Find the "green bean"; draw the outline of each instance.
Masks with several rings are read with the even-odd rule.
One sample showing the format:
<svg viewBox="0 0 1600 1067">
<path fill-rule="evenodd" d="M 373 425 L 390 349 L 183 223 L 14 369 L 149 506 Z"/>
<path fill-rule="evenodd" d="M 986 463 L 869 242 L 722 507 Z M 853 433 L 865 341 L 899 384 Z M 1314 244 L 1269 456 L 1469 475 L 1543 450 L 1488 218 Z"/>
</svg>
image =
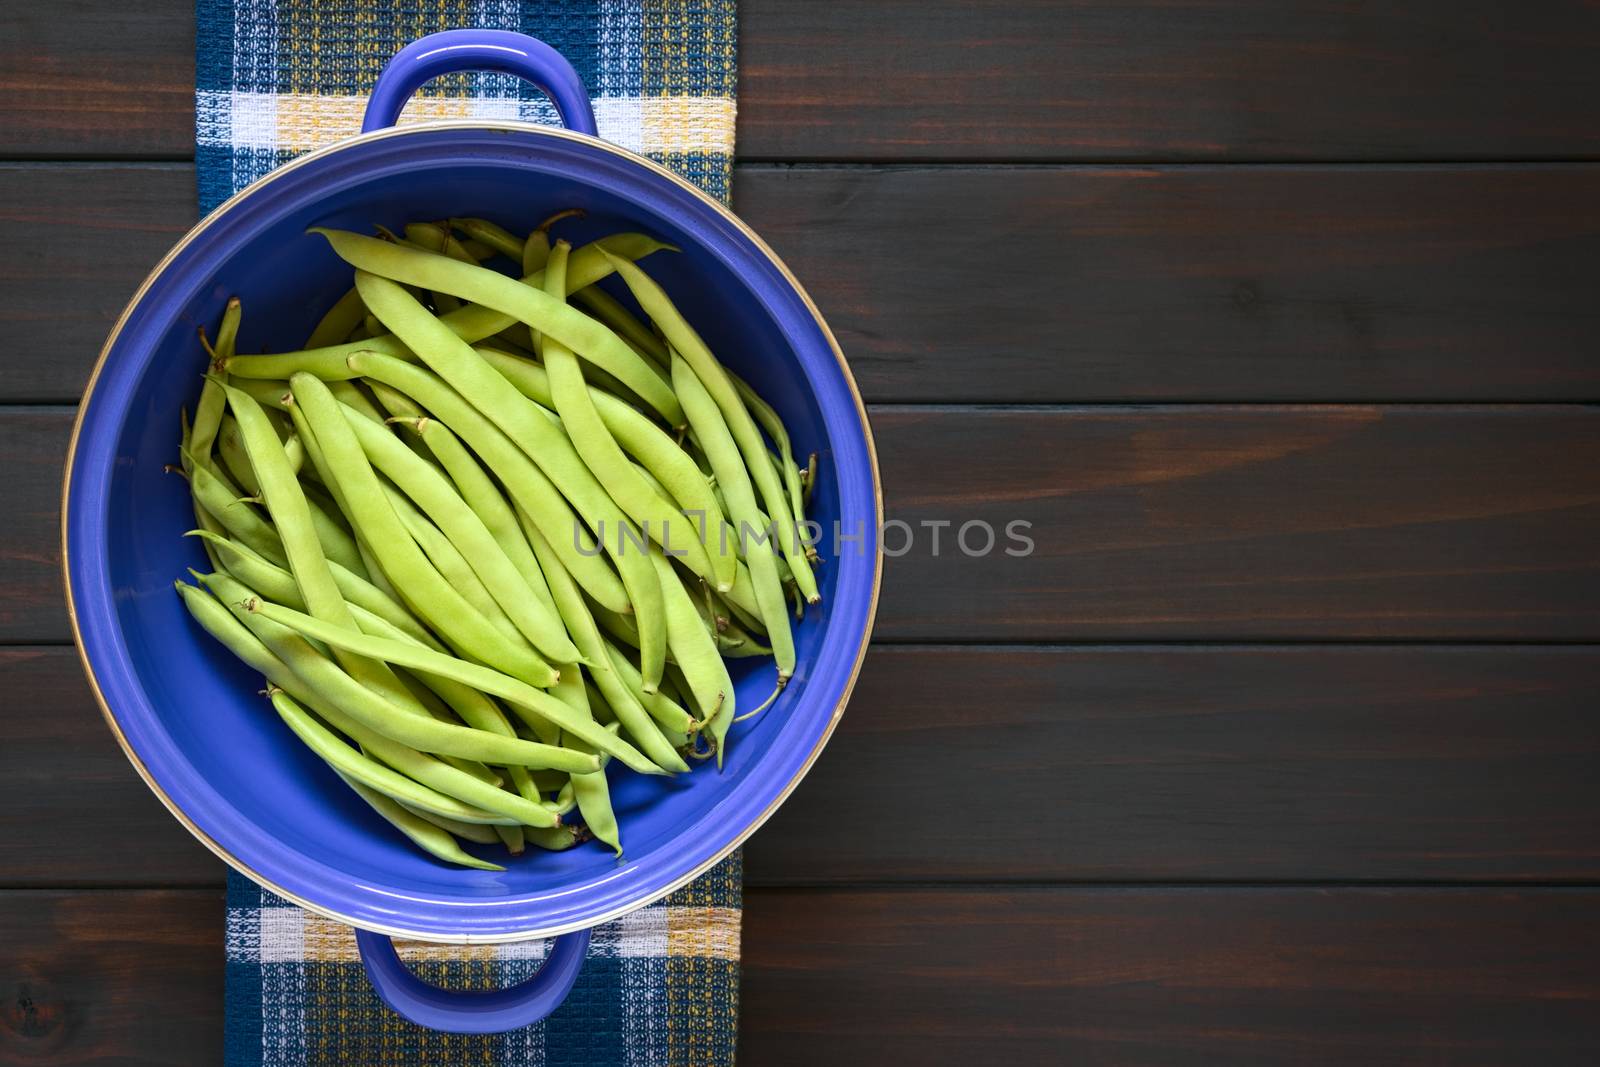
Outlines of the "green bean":
<svg viewBox="0 0 1600 1067">
<path fill-rule="evenodd" d="M 326 312 L 305 342 L 305 348 L 316 348 L 342 341 L 365 317 L 366 310 L 353 286 Z"/>
<path fill-rule="evenodd" d="M 536 656 L 541 663 L 545 661 L 517 628 L 458 549 L 403 493 L 386 483 L 383 487 L 390 505 L 440 577 L 459 593 L 465 601 L 525 656 Z M 531 683 L 546 689 L 556 679 L 557 671 L 546 662 L 539 679 Z"/>
<path fill-rule="evenodd" d="M 546 372 L 557 412 L 582 461 L 595 476 L 608 494 L 648 534 L 655 530 L 654 540 L 671 550 L 673 528 L 680 530 L 679 547 L 675 554 L 684 556 L 698 573 L 712 573 L 708 551 L 700 536 L 686 538 L 681 533 L 686 526 L 693 530 L 695 524 L 640 477 L 599 414 L 575 355 L 553 337 L 544 337 L 543 348 Z M 546 270 L 546 286 L 553 299 L 560 299 L 569 247 L 565 241 L 557 242 Z M 726 559 L 727 581 L 732 585 L 732 557 Z M 723 567 L 715 573 L 720 582 Z"/>
<path fill-rule="evenodd" d="M 499 832 L 510 828 L 503 826 L 478 825 L 445 818 L 410 805 L 401 803 L 401 807 L 421 819 L 457 838 L 477 844 L 492 845 L 502 841 Z"/>
<path fill-rule="evenodd" d="M 323 643 L 360 655 L 391 662 L 362 650 L 371 646 L 403 645 L 436 659 L 451 660 L 422 646 L 371 637 L 265 601 L 247 590 L 244 599 L 229 606 L 243 612 L 248 626 L 306 687 L 338 710 L 340 714 L 373 733 L 422 752 L 450 755 L 482 762 L 587 772 L 594 765 L 572 751 L 436 720 L 425 713 L 397 705 L 360 684 L 309 645 L 306 635 L 323 641 L 322 633 L 335 632 L 341 640 Z M 212 574 L 201 579 L 235 595 L 237 584 Z M 284 618 L 294 619 L 294 627 L 285 624 Z"/>
<path fill-rule="evenodd" d="M 288 725 L 310 748 L 331 765 L 384 792 L 430 806 L 439 811 L 459 817 L 482 821 L 504 818 L 423 786 L 351 749 L 296 707 L 291 709 L 277 708 Z M 289 688 L 299 700 L 315 705 L 315 700 L 222 604 L 209 594 L 177 581 L 175 587 L 191 613 L 200 624 L 249 664 L 267 674 L 272 685 Z"/>
<path fill-rule="evenodd" d="M 402 774 L 451 797 L 523 823 L 552 825 L 547 809 L 506 792 L 419 751 L 396 742 L 367 727 L 324 698 L 287 666 L 239 616 L 262 622 L 236 606 L 219 611 L 199 610 L 198 599 L 215 604 L 210 598 L 192 598 L 186 594 L 184 600 L 201 625 L 246 664 L 314 710 L 335 729 L 356 741 L 361 747 Z M 227 596 L 237 597 L 241 590 L 237 583 L 223 579 L 215 582 Z M 338 667 L 305 644 L 305 650 L 338 673 Z M 357 685 L 361 694 L 370 692 Z"/>
<path fill-rule="evenodd" d="M 732 682 L 714 639 L 705 627 L 693 601 L 667 559 L 657 551 L 651 556 L 666 594 L 668 638 L 675 660 L 689 687 L 691 699 L 699 710 L 701 725 L 709 725 L 717 749 L 720 768 L 723 743 L 734 714 L 736 695 Z"/>
<path fill-rule="evenodd" d="M 631 617 L 615 613 L 589 599 L 587 605 L 594 620 L 603 631 L 637 651 L 640 643 L 639 635 Z"/>
<path fill-rule="evenodd" d="M 419 418 L 401 417 L 401 423 L 409 427 L 427 446 L 452 480 L 463 499 L 488 529 L 512 564 L 525 579 L 543 608 L 560 617 L 542 572 L 520 527 L 511 504 L 457 437 L 440 421 L 423 416 Z M 380 395 L 388 407 L 390 398 Z M 379 385 L 381 389 L 392 392 L 389 387 Z"/>
<path fill-rule="evenodd" d="M 409 605 L 459 651 L 538 684 L 550 676 L 550 667 L 530 651 L 516 647 L 439 576 L 400 521 L 340 406 L 324 384 L 307 374 L 297 374 L 290 380 L 296 407 L 303 412 L 311 434 L 330 469 L 328 473 L 342 494 L 341 506 L 354 521 L 388 579 L 400 589 Z"/>
<path fill-rule="evenodd" d="M 256 356 L 236 356 L 228 361 L 228 374 L 249 378 L 287 379 L 294 371 L 306 370 L 327 381 L 351 376 L 346 361 L 356 351 L 373 351 L 414 362 L 418 359 L 399 339 L 386 335 L 298 352 Z M 630 259 L 639 259 L 671 246 L 639 233 L 622 233 L 603 238 L 576 251 L 568 264 L 568 291 L 590 285 L 614 272 L 604 252 Z M 477 304 L 471 304 L 438 318 L 441 323 L 470 344 L 492 337 L 516 323 L 516 318 Z M 521 279 L 527 286 L 542 287 L 543 271 Z"/>
<path fill-rule="evenodd" d="M 324 552 L 330 563 L 336 562 L 358 574 L 365 574 L 365 569 L 356 544 L 350 533 L 308 492 L 306 498 L 311 520 Z M 217 449 L 229 474 L 245 493 L 259 497 L 261 490 L 239 434 L 237 422 L 232 416 L 224 416 L 217 439 Z M 290 443 L 303 457 L 303 446 L 293 434 L 282 445 L 290 474 L 296 474 L 296 465 L 290 453 Z"/>
<path fill-rule="evenodd" d="M 476 240 L 520 264 L 524 254 L 524 242 L 505 229 L 487 220 L 479 218 L 450 218 L 449 225 L 472 239 Z"/>
<path fill-rule="evenodd" d="M 303 743 L 342 775 L 420 811 L 469 823 L 486 824 L 506 821 L 507 817 L 469 805 L 416 782 L 365 755 L 343 741 L 319 722 L 283 690 L 275 687 L 272 697 L 273 706 L 283 720 Z M 197 595 L 206 596 L 195 589 Z"/>
<path fill-rule="evenodd" d="M 610 328 L 642 354 L 664 369 L 669 363 L 665 344 L 630 312 L 623 304 L 597 285 L 591 285 L 573 294 L 573 299 L 588 309 L 593 316 Z"/>
<path fill-rule="evenodd" d="M 437 721 L 454 724 L 459 724 L 460 720 L 436 693 L 418 677 L 402 669 L 397 669 L 395 673 L 415 701 L 422 706 L 425 712 Z M 448 755 L 438 755 L 438 759 L 485 782 L 501 788 L 505 781 L 500 775 L 483 763 Z M 362 632 L 370 632 L 363 625 Z"/>
<path fill-rule="evenodd" d="M 718 647 L 724 658 L 768 657 L 773 654 L 773 649 L 762 645 L 736 621 L 730 620 L 726 629 L 716 636 Z"/>
<path fill-rule="evenodd" d="M 245 455 L 238 433 L 236 420 L 230 415 L 224 414 L 219 425 L 214 444 L 215 451 L 222 463 L 222 468 L 238 487 L 246 494 L 253 497 L 260 495 L 260 487 Z"/>
<path fill-rule="evenodd" d="M 576 645 L 590 663 L 594 681 L 630 735 L 642 750 L 661 767 L 673 771 L 688 770 L 686 766 L 656 729 L 647 710 L 614 670 L 610 670 L 610 661 L 592 615 L 581 594 L 557 558 L 549 542 L 523 512 L 518 511 L 529 541 L 543 568 L 552 593 Z"/>
<path fill-rule="evenodd" d="M 332 573 L 307 500 L 291 468 L 276 433 L 263 410 L 256 401 L 243 392 L 223 386 L 226 397 L 237 423 L 249 466 L 255 471 L 268 511 L 272 517 L 291 572 L 309 613 L 332 624 L 354 630 L 356 626 Z M 357 682 L 403 706 L 410 696 L 387 666 L 336 649 L 335 657 Z"/>
<path fill-rule="evenodd" d="M 336 381 L 327 383 L 329 390 L 335 398 L 347 407 L 352 409 L 371 422 L 382 425 L 385 420 L 384 415 L 354 381 Z"/>
<path fill-rule="evenodd" d="M 502 865 L 479 859 L 463 851 L 448 831 L 430 821 L 430 817 L 416 813 L 385 796 L 347 779 L 346 783 L 382 817 L 423 850 L 444 861 L 476 869 L 502 872 L 507 869 Z"/>
<path fill-rule="evenodd" d="M 544 718 L 603 752 L 607 752 L 641 773 L 659 773 L 659 769 L 629 744 L 610 736 L 591 722 L 573 714 L 572 709 L 546 693 L 492 668 L 453 658 L 407 642 L 371 637 L 328 625 L 307 615 L 257 599 L 251 602 L 249 610 L 304 637 L 309 637 L 396 665 L 448 677 L 508 701 L 514 710 Z M 494 759 L 487 762 L 539 765 L 525 760 Z M 581 774 L 595 768 L 576 768 Z M 492 738 L 499 743 L 507 739 Z"/>
<path fill-rule="evenodd" d="M 427 370 L 374 353 L 359 353 L 349 360 L 365 376 L 384 383 L 416 401 L 461 437 L 499 477 L 514 500 L 534 518 L 540 529 L 556 548 L 564 565 L 589 594 L 612 610 L 627 614 L 632 609 L 625 587 L 598 552 L 581 548 L 576 540 L 586 531 L 566 500 L 533 461 L 453 389 Z"/>
<path fill-rule="evenodd" d="M 282 545 L 277 533 L 222 475 L 212 468 L 196 463 L 190 474 L 190 483 L 196 502 L 219 523 L 228 534 L 266 558 L 280 564 L 286 563 Z"/>
<path fill-rule="evenodd" d="M 430 252 L 443 254 L 460 261 L 476 264 L 479 260 L 470 254 L 445 225 L 430 223 L 410 223 L 403 228 L 406 238 L 411 243 Z M 432 293 L 433 305 L 438 313 L 443 314 L 459 309 L 463 303 L 448 293 Z"/>
<path fill-rule="evenodd" d="M 427 355 L 427 362 L 479 412 L 488 416 L 538 465 L 600 538 L 615 564 L 640 626 L 646 683 L 657 679 L 665 647 L 664 625 L 660 617 L 661 594 L 641 547 L 647 542 L 588 469 L 573 444 L 547 411 L 526 398 L 478 355 L 452 335 L 393 282 L 358 270 L 357 282 L 369 307 L 379 310 L 404 340 Z M 710 569 L 702 550 L 699 563 Z M 636 550 L 628 552 L 630 534 Z M 605 536 L 609 529 L 615 544 Z"/>
<path fill-rule="evenodd" d="M 668 499 L 676 501 L 684 517 L 696 520 L 697 539 L 710 560 L 713 581 L 720 588 L 731 588 L 736 563 L 732 545 L 726 534 L 719 534 L 721 514 L 708 482 L 694 462 L 671 438 L 647 417 L 617 397 L 590 387 L 586 392 L 605 429 L 619 445 L 664 486 Z M 476 346 L 474 350 L 528 398 L 547 407 L 555 407 L 550 377 L 546 366 L 484 346 Z"/>
<path fill-rule="evenodd" d="M 226 406 L 221 381 L 211 382 L 209 375 L 203 386 L 191 429 L 189 452 L 193 459 L 203 462 L 208 459 Z M 211 372 L 220 376 L 226 376 L 223 368 L 233 354 L 241 315 L 241 305 L 238 297 L 230 297 L 225 307 L 215 347 L 207 344 L 203 329 L 200 333 L 201 342 L 208 352 Z"/>
<path fill-rule="evenodd" d="M 303 468 L 305 457 L 304 446 L 297 436 L 291 432 L 290 436 L 284 440 L 284 449 L 292 471 L 298 476 Z"/>
<path fill-rule="evenodd" d="M 622 652 L 609 642 L 602 640 L 612 669 L 619 674 L 625 684 L 632 690 L 651 717 L 665 730 L 687 733 L 692 731 L 696 725 L 693 716 L 664 691 L 664 685 L 651 693 L 644 693 L 638 669 Z"/>
<path fill-rule="evenodd" d="M 756 520 L 757 505 L 731 432 L 699 377 L 675 349 L 672 364 L 674 382 L 682 398 L 691 423 L 703 445 L 733 516 L 741 524 L 740 539 L 749 536 L 750 527 Z M 780 684 L 793 674 L 796 660 L 785 601 L 773 553 L 758 544 L 745 546 L 755 603 L 775 652 Z M 737 573 L 730 601 L 740 593 Z"/>
<path fill-rule="evenodd" d="M 349 411 L 348 420 L 369 460 L 415 502 L 459 551 L 518 630 L 542 652 L 558 662 L 572 662 L 580 657 L 556 614 L 545 610 L 531 587 L 478 516 L 466 504 L 441 472 L 416 456 L 393 434 Z"/>
<path fill-rule="evenodd" d="M 524 240 L 520 263 L 523 276 L 530 275 L 545 268 L 550 250 L 549 236 L 546 230 L 536 229 Z M 536 341 L 537 331 L 528 328 Z"/>
<path fill-rule="evenodd" d="M 548 851 L 564 851 L 577 845 L 581 839 L 570 827 L 561 826 L 552 829 L 523 827 L 523 833 L 526 841 Z"/>
<path fill-rule="evenodd" d="M 521 855 L 525 850 L 525 844 L 524 831 L 520 826 L 512 827 L 496 826 L 495 832 L 501 841 L 512 855 Z"/>
<path fill-rule="evenodd" d="M 244 584 L 260 592 L 269 599 L 303 610 L 304 603 L 292 574 L 243 545 L 206 530 L 192 530 L 185 535 L 199 537 L 216 548 L 227 561 L 225 568 Z M 380 618 L 418 640 L 429 642 L 434 640 L 409 612 L 371 583 L 333 561 L 328 562 L 339 590 L 354 612 L 358 607 Z"/>
<path fill-rule="evenodd" d="M 609 787 L 604 769 L 589 774 L 573 775 L 569 781 L 577 807 L 590 833 L 597 839 L 613 848 L 616 856 L 621 857 L 623 853 L 619 829 L 610 798 Z M 572 740 L 573 745 L 582 748 L 582 742 Z"/>
<path fill-rule="evenodd" d="M 357 269 L 357 286 L 361 289 L 363 273 L 395 282 L 417 284 L 497 308 L 556 340 L 613 375 L 672 424 L 681 423 L 682 411 L 661 374 L 603 325 L 541 290 L 482 267 L 460 263 L 451 259 L 348 232 L 316 228 L 340 256 Z M 431 353 L 417 348 L 402 331 L 395 335 L 427 361 Z M 363 299 L 373 308 L 372 293 L 363 288 Z M 380 314 L 379 318 L 392 330 L 396 324 Z"/>
<path fill-rule="evenodd" d="M 743 378 L 724 368 L 725 373 L 751 414 L 777 446 L 779 455 L 774 467 L 778 471 L 787 490 L 793 517 L 797 520 L 804 518 L 805 510 L 798 468 L 794 460 L 790 438 L 782 421 L 775 411 Z"/>
<path fill-rule="evenodd" d="M 424 671 L 415 671 L 418 680 L 439 695 L 463 721 L 474 728 L 508 737 L 516 737 L 514 728 L 493 700 L 479 691 L 448 677 Z M 364 618 L 358 617 L 357 621 L 363 633 L 391 640 L 408 641 L 436 652 L 441 651 L 429 643 L 420 641 L 383 620 L 372 617 Z"/>
<path fill-rule="evenodd" d="M 611 262 L 645 311 L 663 332 L 671 348 L 684 359 L 718 408 L 769 513 L 776 522 L 778 544 L 808 602 L 816 603 L 821 599 L 808 562 L 799 545 L 799 530 L 782 488 L 770 464 L 758 429 L 733 384 L 697 332 L 686 322 L 657 283 L 632 263 L 610 256 Z M 721 469 L 715 471 L 725 493 L 730 489 Z M 674 367 L 673 381 L 676 386 L 680 377 Z"/>
</svg>

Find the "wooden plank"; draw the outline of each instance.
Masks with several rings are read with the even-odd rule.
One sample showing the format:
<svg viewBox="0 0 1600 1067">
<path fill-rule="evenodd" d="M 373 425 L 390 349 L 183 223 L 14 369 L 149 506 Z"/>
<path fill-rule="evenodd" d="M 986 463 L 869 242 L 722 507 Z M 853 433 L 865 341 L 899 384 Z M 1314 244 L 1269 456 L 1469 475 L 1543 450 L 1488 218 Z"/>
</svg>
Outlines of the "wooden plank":
<svg viewBox="0 0 1600 1067">
<path fill-rule="evenodd" d="M 791 0 L 742 8 L 739 153 L 777 160 L 1407 160 L 1593 156 L 1600 151 L 1600 124 L 1586 102 L 1596 95 L 1600 12 L 1577 0 L 1539 5 L 1537 11 L 1494 3 L 1425 0 L 1400 6 L 1245 0 L 1210 0 L 1176 5 L 1165 0 L 1028 0 L 1001 6 L 953 0 L 900 0 L 830 5 L 823 19 L 812 2 Z"/>
<path fill-rule="evenodd" d="M 15 297 L 0 306 L 0 327 L 6 331 L 8 349 L 0 401 L 77 401 L 109 330 L 147 274 L 197 218 L 193 165 L 12 164 L 0 168 L 0 217 L 8 225 L 39 234 L 0 262 L 0 281 Z"/>
<path fill-rule="evenodd" d="M 1028 0 L 999 7 L 948 0 L 877 0 L 819 7 L 804 0 L 763 0 L 740 5 L 739 151 L 749 158 L 789 160 L 1399 160 L 1593 157 L 1600 153 L 1600 123 L 1587 103 L 1600 87 L 1594 56 L 1600 37 L 1600 13 L 1578 0 L 1563 0 L 1526 10 L 1496 3 L 1424 0 L 1399 7 L 1249 0 L 1101 2 Z M 193 149 L 193 6 L 180 0 L 118 5 L 105 0 L 73 0 L 48 6 L 11 4 L 0 15 L 0 107 L 10 119 L 0 137 L 0 155 L 187 156 Z"/>
<path fill-rule="evenodd" d="M 872 414 L 892 527 L 884 541 L 888 559 L 877 635 L 899 641 L 1260 640 L 1596 640 L 1600 632 L 1600 484 L 1600 420 L 1590 408 L 1550 405 L 1493 407 L 876 408 Z M 0 642 L 52 642 L 68 637 L 60 595 L 54 517 L 69 416 L 65 409 L 0 409 L 0 460 L 12 476 L 13 521 L 0 528 Z"/>
<path fill-rule="evenodd" d="M 0 109 L 7 117 L 0 133 L 0 156 L 104 158 L 192 157 L 194 150 L 194 5 L 177 0 L 130 3 L 107 0 L 53 0 L 48 4 L 12 3 L 0 8 Z"/>
<path fill-rule="evenodd" d="M 740 168 L 735 206 L 786 258 L 834 327 L 867 399 L 880 402 L 1580 400 L 1600 397 L 1600 365 L 1590 355 L 1600 328 L 1600 166 L 1509 168 Z M 0 219 L 48 238 L 25 243 L 0 268 L 0 280 L 16 298 L 0 309 L 14 355 L 0 384 L 0 400 L 76 400 L 108 329 L 139 282 L 195 217 L 193 171 L 175 164 L 132 166 L 0 166 Z"/>
<path fill-rule="evenodd" d="M 897 640 L 1286 640 L 1363 639 L 1588 640 L 1600 631 L 1600 563 L 1592 548 L 1600 534 L 1600 492 L 1593 474 L 1600 457 L 1600 420 L 1586 407 L 1423 407 L 1059 409 L 884 408 L 874 412 L 889 517 L 904 525 L 885 532 L 884 551 L 908 553 L 887 561 L 880 634 Z M 996 532 L 995 550 L 973 559 L 949 535 L 980 522 Z M 1020 543 L 1005 534 L 1015 522 L 1031 522 L 1032 555 L 1012 558 Z M 967 543 L 974 553 L 987 546 L 982 525 L 973 525 Z M 937 555 L 932 523 L 950 522 Z"/>
<path fill-rule="evenodd" d="M 1591 1063 L 1600 1051 L 1600 927 L 1591 920 L 1600 898 L 1594 890 L 1139 889 L 988 889 L 969 890 L 751 891 L 745 897 L 740 1060 L 760 1064 L 857 1063 L 903 1057 L 923 1064 L 1014 1063 L 1208 1064 L 1213 1063 Z M 28 1064 L 220 1062 L 223 915 L 215 892 L 10 892 L 0 896 L 0 1022 L 8 1050 Z"/>
<path fill-rule="evenodd" d="M 1005 648 L 879 647 L 869 656 L 846 719 L 812 774 L 746 848 L 746 879 L 756 885 L 1040 881 L 1330 881 L 1600 880 L 1600 729 L 1591 710 L 1600 678 L 1600 651 L 1593 648 L 1252 648 L 1187 646 L 1178 648 Z M 59 647 L 0 649 L 0 691 L 20 694 L 0 714 L 0 885 L 217 885 L 223 867 L 171 818 L 136 777 L 100 719 L 71 649 Z M 77 844 L 91 826 L 94 848 Z"/>
<path fill-rule="evenodd" d="M 1039 890 L 966 892 L 773 892 L 749 894 L 743 967 L 741 1052 L 750 1062 L 781 1064 L 834 1062 L 1207 1064 L 1500 1063 L 1530 1058 L 1542 1063 L 1591 1063 L 1600 1047 L 1600 983 L 1593 893 L 1406 890 Z"/>
<path fill-rule="evenodd" d="M 0 749 L 0 795 L 7 806 L 0 813 L 0 884 L 11 886 L 221 885 L 225 867 L 173 818 L 144 784 L 118 746 L 93 699 L 75 650 L 67 646 L 0 648 L 0 690 L 11 695 L 0 711 L 0 728 L 7 741 Z"/>
<path fill-rule="evenodd" d="M 223 907 L 221 890 L 124 892 L 0 892 L 0 1063 L 37 1065 L 96 1064 L 157 1065 L 222 1063 Z"/>
</svg>

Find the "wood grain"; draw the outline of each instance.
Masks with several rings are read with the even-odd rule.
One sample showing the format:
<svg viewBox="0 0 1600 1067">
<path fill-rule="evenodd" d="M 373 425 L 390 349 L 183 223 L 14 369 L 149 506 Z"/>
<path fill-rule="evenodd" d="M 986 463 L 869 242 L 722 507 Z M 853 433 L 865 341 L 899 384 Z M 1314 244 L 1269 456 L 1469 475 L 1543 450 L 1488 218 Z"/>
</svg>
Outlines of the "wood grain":
<svg viewBox="0 0 1600 1067">
<path fill-rule="evenodd" d="M 103 158 L 192 157 L 194 152 L 194 5 L 177 0 L 137 3 L 108 0 L 52 0 L 50 4 L 9 3 L 0 8 L 0 110 L 7 118 L 0 130 L 0 156 Z"/>
<path fill-rule="evenodd" d="M 785 892 L 750 893 L 744 942 L 741 1053 L 757 1064 L 872 1063 L 899 1059 L 919 1063 L 1294 1064 L 1592 1062 L 1600 1041 L 1600 968 L 1595 963 L 1596 925 L 1586 919 L 1593 892 L 1291 890 L 1054 890 Z"/>
<path fill-rule="evenodd" d="M 1584 1064 L 1600 1053 L 1600 928 L 1591 919 L 1600 899 L 1594 890 L 1098 889 L 1033 889 L 793 891 L 755 889 L 745 895 L 740 1061 L 759 1064 L 867 1063 L 902 1057 L 917 1063 L 1118 1064 L 1323 1063 Z M 217 892 L 120 892 L 0 893 L 0 1064 L 219 1063 L 223 916 Z"/>
<path fill-rule="evenodd" d="M 746 877 L 754 885 L 1041 881 L 1412 881 L 1600 879 L 1600 728 L 1591 709 L 1600 680 L 1600 652 L 1592 648 L 1025 648 L 878 647 L 870 654 L 844 722 L 811 775 L 746 848 Z M 11 886 L 217 885 L 223 867 L 168 814 L 135 775 L 100 718 L 71 648 L 0 649 L 0 691 L 24 695 L 0 711 L 0 884 Z M 93 825 L 94 848 L 73 844 Z"/>
<path fill-rule="evenodd" d="M 223 893 L 218 890 L 118 892 L 0 892 L 0 1065 L 127 1065 L 218 1064 L 222 1063 Z"/>
<path fill-rule="evenodd" d="M 740 5 L 739 153 L 750 158 L 790 160 L 1407 160 L 1595 157 L 1600 154 L 1600 122 L 1588 103 L 1600 88 L 1596 59 L 1600 14 L 1579 0 L 1562 0 L 1527 9 L 1488 0 L 1431 0 L 1395 5 L 1332 5 L 1276 0 L 1198 0 L 1192 3 L 1025 0 L 1000 6 L 949 0 L 877 0 L 819 5 L 813 0 L 753 0 Z M 180 0 L 134 4 L 73 0 L 50 5 L 8 4 L 0 14 L 0 108 L 10 119 L 0 134 L 0 156 L 188 157 L 193 151 L 193 5 Z"/>
<path fill-rule="evenodd" d="M 734 205 L 788 260 L 834 328 L 869 401 L 960 402 L 1454 400 L 1590 400 L 1600 395 L 1600 363 L 1592 359 L 1592 339 L 1600 333 L 1600 165 L 1518 168 L 740 168 Z M 110 326 L 144 275 L 195 218 L 193 168 L 168 166 L 0 165 L 0 219 L 50 239 L 21 243 L 0 267 L 0 280 L 16 298 L 0 308 L 0 325 L 15 353 L 0 381 L 0 400 L 75 401 Z"/>
<path fill-rule="evenodd" d="M 1600 494 L 1593 472 L 1600 463 L 1600 421 L 1589 408 L 1553 405 L 1492 407 L 876 408 L 872 412 L 890 519 L 903 524 L 885 532 L 886 572 L 877 633 L 902 641 L 1259 640 L 1593 640 L 1600 636 Z M 67 409 L 0 409 L 0 461 L 12 477 L 13 522 L 0 527 L 0 641 L 45 642 L 66 640 L 55 540 L 58 474 L 70 422 Z M 994 551 L 976 558 L 961 551 L 961 530 L 986 522 L 995 535 Z M 987 540 L 980 524 L 965 533 L 967 549 L 980 552 Z M 1006 537 L 1012 524 L 1034 543 L 1031 556 L 1015 558 L 1024 542 Z"/>
</svg>

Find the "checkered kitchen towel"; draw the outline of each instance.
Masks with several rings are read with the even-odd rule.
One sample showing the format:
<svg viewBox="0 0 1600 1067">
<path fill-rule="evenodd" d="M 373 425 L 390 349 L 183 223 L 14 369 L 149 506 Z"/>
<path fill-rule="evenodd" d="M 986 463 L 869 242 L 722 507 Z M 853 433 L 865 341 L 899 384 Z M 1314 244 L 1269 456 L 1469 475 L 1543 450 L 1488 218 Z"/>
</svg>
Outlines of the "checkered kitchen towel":
<svg viewBox="0 0 1600 1067">
<path fill-rule="evenodd" d="M 197 156 L 200 205 L 204 212 L 290 158 L 358 131 L 367 93 L 387 59 L 405 44 L 432 31 L 469 26 L 517 30 L 545 40 L 573 62 L 592 95 L 601 137 L 651 157 L 726 200 L 734 136 L 736 63 L 735 3 L 722 0 L 197 0 Z M 381 1005 L 367 983 L 348 928 L 309 914 L 230 872 L 228 889 L 226 1062 L 229 1066 L 355 1064 L 370 1067 L 489 1065 L 725 1064 L 733 1061 L 737 1024 L 742 868 L 737 854 L 697 882 L 644 910 L 596 930 L 579 982 L 564 1006 L 543 1024 L 496 1036 L 446 1035 L 414 1027 Z M 414 97 L 402 118 L 478 117 L 555 123 L 555 112 L 539 91 L 507 75 L 472 73 L 437 80 Z M 400 952 L 421 976 L 449 988 L 484 988 L 518 982 L 539 967 L 544 943 L 471 948 L 402 943 Z"/>
</svg>

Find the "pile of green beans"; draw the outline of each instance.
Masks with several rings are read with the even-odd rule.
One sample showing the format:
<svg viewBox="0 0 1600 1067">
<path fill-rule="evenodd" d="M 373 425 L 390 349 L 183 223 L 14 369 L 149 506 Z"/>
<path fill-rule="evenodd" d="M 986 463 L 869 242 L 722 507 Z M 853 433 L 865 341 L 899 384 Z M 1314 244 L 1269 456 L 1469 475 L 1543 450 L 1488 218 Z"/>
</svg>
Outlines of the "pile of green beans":
<svg viewBox="0 0 1600 1067">
<path fill-rule="evenodd" d="M 765 709 L 796 669 L 792 621 L 821 599 L 813 568 L 820 560 L 800 533 L 817 465 L 796 466 L 793 443 L 775 410 L 719 361 L 638 260 L 671 266 L 671 247 L 640 233 L 617 233 L 575 248 L 550 233 L 566 210 L 523 238 L 483 218 L 414 223 L 379 237 L 316 229 L 353 271 L 353 285 L 331 305 L 297 353 L 238 355 L 241 301 L 230 299 L 213 341 L 200 334 L 210 362 L 192 420 L 184 415 L 179 466 L 192 491 L 197 537 L 211 569 L 175 586 L 195 622 L 266 679 L 265 695 L 284 724 L 370 807 L 428 854 L 463 867 L 505 869 L 463 849 L 461 842 L 562 850 L 592 839 L 623 855 L 605 769 L 612 760 L 642 774 L 683 774 L 692 760 L 723 759 L 731 723 Z M 774 695 L 754 709 L 738 709 L 728 658 L 772 657 Z"/>
</svg>

